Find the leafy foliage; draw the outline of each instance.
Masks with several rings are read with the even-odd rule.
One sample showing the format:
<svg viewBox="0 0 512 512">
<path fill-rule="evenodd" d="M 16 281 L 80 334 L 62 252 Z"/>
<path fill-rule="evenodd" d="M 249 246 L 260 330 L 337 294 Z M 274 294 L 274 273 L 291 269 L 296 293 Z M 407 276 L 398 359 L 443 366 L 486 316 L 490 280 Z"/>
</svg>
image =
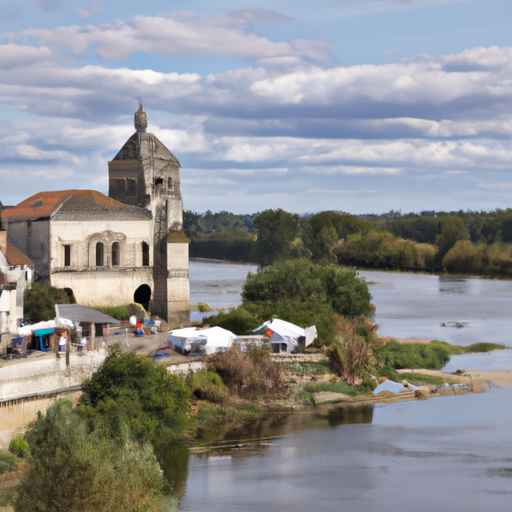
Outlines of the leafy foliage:
<svg viewBox="0 0 512 512">
<path fill-rule="evenodd" d="M 32 454 L 29 469 L 20 486 L 18 498 L 15 505 L 15 512 L 85 512 L 101 510 L 105 512 L 121 510 L 137 512 L 163 512 L 164 508 L 159 492 L 163 485 L 163 480 L 156 460 L 150 445 L 135 443 L 126 435 L 117 439 L 107 438 L 91 431 L 85 420 L 74 410 L 70 401 L 59 400 L 47 410 L 46 416 L 40 413 L 31 431 L 27 434 Z"/>
<path fill-rule="evenodd" d="M 190 392 L 183 380 L 179 376 L 168 375 L 163 366 L 155 366 L 149 357 L 140 357 L 133 353 L 122 354 L 118 346 L 114 346 L 101 367 L 90 379 L 85 381 L 82 386 L 83 393 L 80 399 L 80 409 L 84 415 L 94 417 L 102 416 L 113 437 L 118 437 L 124 425 L 128 426 L 131 432 L 140 439 L 153 443 L 164 444 L 179 435 L 186 424 Z"/>
<path fill-rule="evenodd" d="M 267 301 L 275 303 L 286 300 L 296 300 L 305 303 L 311 296 L 318 296 L 321 302 L 327 303 L 336 314 L 350 317 L 371 313 L 370 301 L 371 297 L 366 282 L 358 278 L 354 269 L 331 264 L 327 265 L 319 265 L 303 259 L 280 262 L 266 268 L 256 274 L 249 273 L 242 294 L 244 302 L 261 303 Z"/>
<path fill-rule="evenodd" d="M 208 371 L 201 371 L 194 374 L 190 372 L 187 378 L 187 384 L 191 390 L 192 394 L 198 398 L 204 400 L 221 403 L 225 401 L 227 397 L 227 392 L 220 376 L 216 373 Z"/>
<path fill-rule="evenodd" d="M 298 215 L 288 213 L 281 209 L 275 210 L 267 210 L 257 215 L 254 221 L 254 229 L 257 235 L 254 251 L 256 261 L 262 266 L 266 266 L 278 261 L 284 260 L 296 257 L 299 255 L 297 250 L 293 243 L 299 234 L 300 218 Z"/>
<path fill-rule="evenodd" d="M 13 438 L 9 444 L 8 451 L 17 457 L 22 458 L 27 457 L 30 453 L 30 449 L 28 444 L 24 438 L 19 434 Z"/>
<path fill-rule="evenodd" d="M 31 288 L 25 291 L 24 300 L 24 312 L 25 322 L 35 323 L 55 318 L 55 304 L 72 304 L 76 303 L 73 293 L 69 288 L 63 289 L 57 288 L 50 286 L 48 282 L 44 281 L 36 281 Z"/>
<path fill-rule="evenodd" d="M 384 367 L 388 365 L 396 369 L 419 369 L 423 368 L 440 370 L 449 360 L 451 355 L 451 351 L 448 345 L 436 342 L 428 344 L 420 343 L 402 343 L 392 340 L 384 345 L 376 347 L 381 363 Z"/>
<path fill-rule="evenodd" d="M 448 216 L 441 219 L 440 226 L 440 232 L 436 239 L 436 244 L 438 247 L 438 252 L 437 256 L 440 262 L 450 249 L 454 246 L 457 241 L 470 238 L 469 233 L 464 223 L 460 218 L 453 216 Z"/>
</svg>

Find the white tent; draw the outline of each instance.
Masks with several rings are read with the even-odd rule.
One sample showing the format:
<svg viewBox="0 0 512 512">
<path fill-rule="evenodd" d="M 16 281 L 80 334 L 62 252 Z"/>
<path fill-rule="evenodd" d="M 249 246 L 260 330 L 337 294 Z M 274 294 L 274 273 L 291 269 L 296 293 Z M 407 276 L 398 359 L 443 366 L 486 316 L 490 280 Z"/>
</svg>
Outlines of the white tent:
<svg viewBox="0 0 512 512">
<path fill-rule="evenodd" d="M 176 349 L 184 353 L 189 353 L 194 346 L 199 347 L 199 351 L 203 352 L 209 355 L 215 352 L 225 350 L 230 347 L 236 337 L 232 332 L 217 326 L 209 328 L 203 329 L 198 329 L 193 327 L 173 330 L 169 332 L 168 342 L 172 343 Z"/>
<path fill-rule="evenodd" d="M 293 351 L 298 345 L 301 337 L 305 342 L 305 346 L 308 346 L 313 343 L 317 336 L 317 331 L 315 326 L 311 326 L 304 329 L 289 322 L 278 319 L 271 319 L 254 331 L 257 332 L 266 332 L 271 338 L 271 343 L 280 345 L 284 344 L 287 348 L 286 351 L 289 352 Z"/>
</svg>

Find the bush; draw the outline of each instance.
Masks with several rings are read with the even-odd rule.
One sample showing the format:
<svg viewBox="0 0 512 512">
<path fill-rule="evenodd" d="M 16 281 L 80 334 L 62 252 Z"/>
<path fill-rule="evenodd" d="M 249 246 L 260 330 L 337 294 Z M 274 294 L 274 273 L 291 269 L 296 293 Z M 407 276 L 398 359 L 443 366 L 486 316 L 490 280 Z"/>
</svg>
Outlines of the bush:
<svg viewBox="0 0 512 512">
<path fill-rule="evenodd" d="M 350 385 L 360 385 L 369 378 L 378 366 L 377 358 L 372 346 L 372 342 L 376 337 L 376 333 L 377 326 L 374 325 L 363 316 L 357 319 L 350 321 L 341 317 L 336 318 L 336 325 L 337 339 L 327 349 L 327 355 L 331 364 L 333 371 L 345 380 Z"/>
<path fill-rule="evenodd" d="M 473 271 L 474 266 L 477 255 L 477 248 L 467 239 L 457 241 L 451 249 L 446 254 L 442 261 L 442 267 L 451 272 L 455 272 L 468 273 Z"/>
<path fill-rule="evenodd" d="M 375 347 L 382 365 L 385 367 L 389 365 L 393 368 L 398 369 L 419 369 L 423 368 L 440 370 L 449 361 L 451 354 L 450 345 L 433 342 L 429 344 L 417 343 L 402 343 L 392 340 L 384 345 Z"/>
<path fill-rule="evenodd" d="M 30 450 L 28 444 L 22 436 L 18 434 L 15 438 L 12 439 L 9 445 L 8 449 L 11 453 L 20 458 L 24 458 L 30 454 Z"/>
<path fill-rule="evenodd" d="M 93 308 L 121 321 L 125 320 L 129 320 L 130 316 L 128 309 L 128 305 L 126 303 L 125 305 L 115 306 L 95 306 Z"/>
<path fill-rule="evenodd" d="M 202 320 L 202 325 L 219 326 L 232 332 L 238 335 L 244 335 L 249 333 L 260 325 L 261 321 L 257 318 L 255 314 L 242 307 L 235 308 L 227 313 L 220 313 L 217 315 L 207 317 Z"/>
<path fill-rule="evenodd" d="M 303 259 L 280 262 L 267 267 L 256 274 L 249 273 L 243 288 L 242 295 L 244 302 L 260 303 L 266 301 L 274 303 L 292 300 L 299 302 L 304 302 L 312 296 L 318 296 L 321 302 L 325 302 L 339 315 L 352 317 L 362 314 L 369 314 L 371 310 L 370 302 L 371 298 L 366 282 L 358 278 L 354 269 L 331 264 L 316 264 Z"/>
<path fill-rule="evenodd" d="M 133 434 L 146 441 L 153 443 L 166 443 L 180 435 L 187 422 L 187 411 L 189 404 L 190 391 L 182 378 L 168 374 L 163 366 L 155 366 L 150 358 L 145 356 L 140 357 L 134 353 L 122 354 L 118 346 L 113 346 L 102 366 L 90 379 L 85 381 L 82 386 L 83 393 L 80 399 L 79 408 L 83 414 L 94 417 L 102 416 L 111 430 L 111 436 L 119 437 L 123 425 L 127 425 Z"/>
<path fill-rule="evenodd" d="M 271 361 L 268 350 L 255 347 L 245 352 L 240 352 L 236 345 L 224 352 L 216 353 L 209 357 L 207 362 L 208 370 L 216 373 L 221 376 L 223 382 L 231 393 L 240 397 L 250 400 L 280 398 L 287 395 L 286 377 L 284 371 L 280 365 Z"/>
<path fill-rule="evenodd" d="M 225 401 L 227 397 L 227 394 L 225 386 L 220 376 L 216 373 L 209 371 L 201 371 L 194 374 L 191 373 L 187 378 L 187 383 L 189 386 L 193 395 L 200 399 L 212 402 L 221 403 Z"/>
<path fill-rule="evenodd" d="M 108 512 L 120 510 L 130 511 L 163 512 L 164 508 L 159 494 L 164 482 L 157 462 L 150 445 L 136 443 L 130 440 L 129 431 L 125 428 L 125 435 L 117 439 L 106 438 L 91 430 L 84 419 L 74 410 L 70 400 L 59 400 L 48 409 L 46 415 L 39 414 L 34 426 L 27 434 L 32 454 L 28 471 L 20 485 L 18 497 L 15 504 L 15 512 L 39 512 L 43 511 L 90 512 L 97 511 Z"/>
<path fill-rule="evenodd" d="M 0 449 L 0 474 L 1 474 L 13 468 L 18 462 L 18 458 L 14 455 L 13 454 L 6 451 Z"/>
<path fill-rule="evenodd" d="M 77 303 L 70 288 L 62 289 L 53 287 L 46 281 L 36 281 L 31 288 L 26 290 L 24 296 L 24 317 L 27 322 L 33 323 L 55 318 L 55 304 L 72 304 Z"/>
</svg>

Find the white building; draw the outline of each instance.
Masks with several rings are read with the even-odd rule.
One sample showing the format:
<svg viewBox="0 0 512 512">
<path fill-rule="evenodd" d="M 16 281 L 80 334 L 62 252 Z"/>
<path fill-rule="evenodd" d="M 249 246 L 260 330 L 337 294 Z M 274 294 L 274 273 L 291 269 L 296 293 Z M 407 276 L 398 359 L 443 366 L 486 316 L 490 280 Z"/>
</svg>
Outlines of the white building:
<svg viewBox="0 0 512 512">
<path fill-rule="evenodd" d="M 190 296 L 188 266 L 188 239 L 182 232 L 182 203 L 179 174 L 180 162 L 153 134 L 146 133 L 147 117 L 141 105 L 135 116 L 136 131 L 109 164 L 109 198 L 93 190 L 69 190 L 36 194 L 12 208 L 2 211 L 2 218 L 8 234 L 8 241 L 34 261 L 37 278 L 48 279 L 53 286 L 72 289 L 78 303 L 87 306 L 117 306 L 135 301 L 142 304 L 153 313 L 169 319 L 171 325 L 187 324 Z"/>
<path fill-rule="evenodd" d="M 23 299 L 25 290 L 30 287 L 33 281 L 33 275 L 34 265 L 32 261 L 18 250 L 11 244 L 7 243 L 6 231 L 0 231 L 0 334 L 5 333 L 15 333 L 20 325 L 23 318 Z"/>
</svg>

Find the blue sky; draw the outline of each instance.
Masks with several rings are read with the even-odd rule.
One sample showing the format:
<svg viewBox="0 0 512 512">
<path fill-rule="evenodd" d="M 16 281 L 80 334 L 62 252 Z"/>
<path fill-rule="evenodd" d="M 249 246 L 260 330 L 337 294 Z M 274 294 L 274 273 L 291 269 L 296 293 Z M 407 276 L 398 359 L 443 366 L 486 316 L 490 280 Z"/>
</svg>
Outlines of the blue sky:
<svg viewBox="0 0 512 512">
<path fill-rule="evenodd" d="M 225 210 L 248 214 L 275 207 L 298 213 L 335 209 L 357 214 L 368 212 L 512 208 L 512 2 L 503 0 L 262 0 L 252 3 L 239 0 L 151 2 L 111 0 L 89 2 L 49 0 L 0 0 L 0 201 L 12 205 L 41 190 L 91 188 L 108 193 L 107 163 L 133 132 L 133 114 L 141 96 L 149 119 L 149 128 L 180 159 L 184 208 L 199 212 Z"/>
</svg>

